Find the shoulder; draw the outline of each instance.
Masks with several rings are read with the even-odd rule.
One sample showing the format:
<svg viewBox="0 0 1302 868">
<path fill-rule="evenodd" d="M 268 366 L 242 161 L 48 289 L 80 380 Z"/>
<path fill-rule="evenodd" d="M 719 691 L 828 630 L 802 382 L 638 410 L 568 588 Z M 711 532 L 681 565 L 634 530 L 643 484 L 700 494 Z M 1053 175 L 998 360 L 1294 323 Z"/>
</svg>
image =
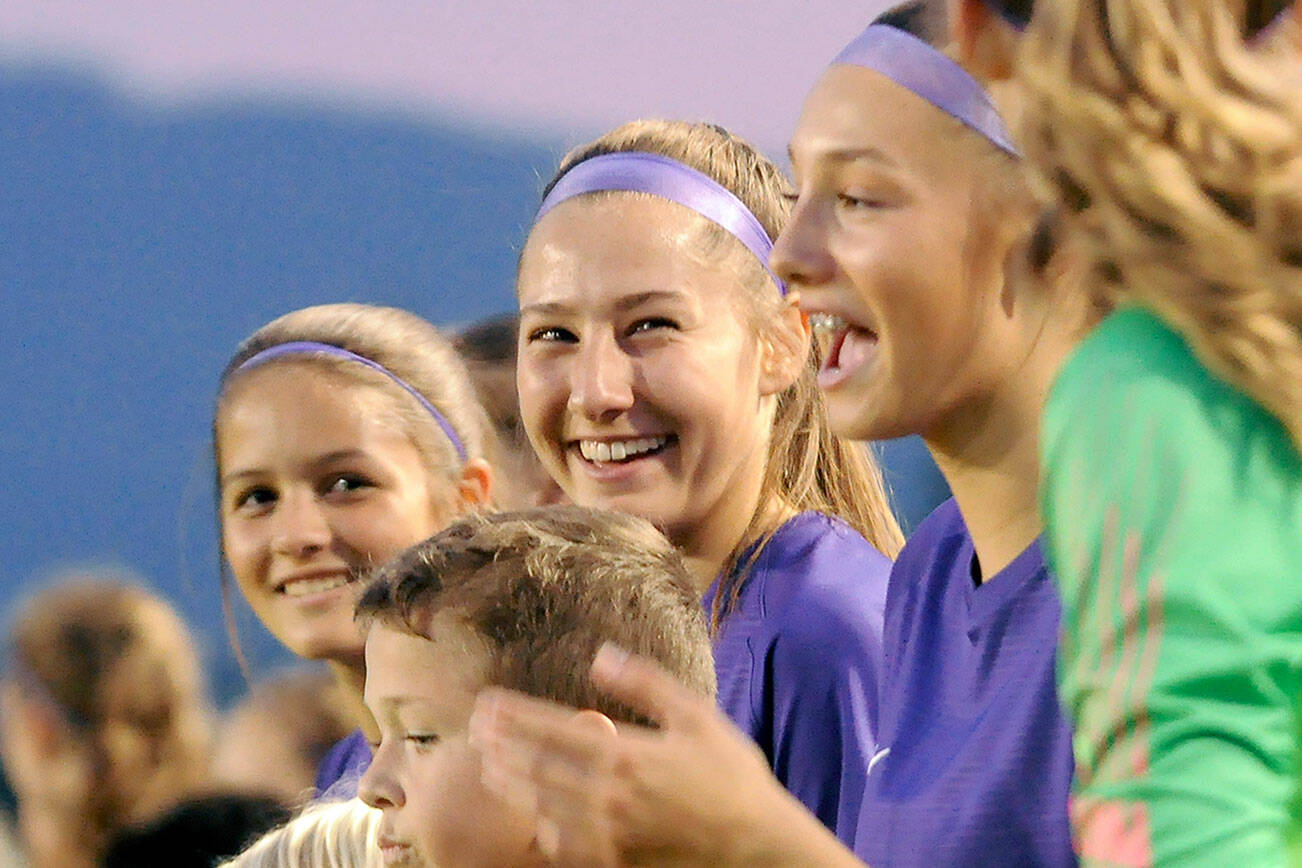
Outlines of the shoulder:
<svg viewBox="0 0 1302 868">
<path fill-rule="evenodd" d="M 892 562 L 843 521 L 811 511 L 795 516 L 776 532 L 757 561 L 752 579 L 757 581 L 763 611 L 774 632 L 789 638 L 819 638 L 819 644 L 852 641 L 864 630 L 878 636 Z"/>
</svg>

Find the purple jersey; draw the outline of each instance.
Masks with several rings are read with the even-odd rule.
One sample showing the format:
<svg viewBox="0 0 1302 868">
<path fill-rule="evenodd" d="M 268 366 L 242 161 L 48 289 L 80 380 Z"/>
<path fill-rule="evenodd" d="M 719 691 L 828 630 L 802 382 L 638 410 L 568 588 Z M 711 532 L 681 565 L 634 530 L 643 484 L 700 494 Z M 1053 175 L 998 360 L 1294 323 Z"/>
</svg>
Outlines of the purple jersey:
<svg viewBox="0 0 1302 868">
<path fill-rule="evenodd" d="M 863 801 L 855 851 L 873 867 L 979 865 L 1074 866 L 1067 809 L 1072 770 L 1070 729 L 1058 702 L 1055 684 L 1055 657 L 1061 605 L 1037 541 L 998 574 L 978 587 L 973 579 L 974 547 L 956 504 L 951 500 L 938 507 L 910 538 L 892 571 L 885 621 L 886 676 L 882 687 L 878 750 Z"/>
<path fill-rule="evenodd" d="M 867 770 L 874 752 L 884 607 L 890 561 L 843 521 L 808 511 L 790 519 L 775 533 L 753 566 L 736 607 L 725 619 L 714 644 L 720 706 L 763 750 L 779 780 L 849 846 L 853 846 Z M 710 610 L 718 583 L 707 591 L 703 604 Z"/>
<path fill-rule="evenodd" d="M 356 796 L 359 779 L 369 766 L 372 758 L 371 749 L 362 731 L 358 729 L 334 744 L 318 766 L 316 781 L 316 791 L 319 800 L 346 800 Z"/>
</svg>

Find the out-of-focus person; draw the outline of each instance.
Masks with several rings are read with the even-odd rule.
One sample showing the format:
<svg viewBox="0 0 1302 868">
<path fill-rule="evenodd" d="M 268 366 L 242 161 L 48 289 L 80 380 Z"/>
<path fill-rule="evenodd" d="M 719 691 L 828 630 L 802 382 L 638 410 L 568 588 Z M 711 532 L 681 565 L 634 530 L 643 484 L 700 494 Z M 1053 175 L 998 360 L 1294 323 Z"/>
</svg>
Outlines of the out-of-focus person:
<svg viewBox="0 0 1302 868">
<path fill-rule="evenodd" d="M 270 829 L 290 819 L 291 811 L 278 799 L 271 796 L 244 792 L 215 792 L 186 800 L 151 821 L 125 829 L 110 843 L 101 868 L 141 868 L 145 866 L 166 866 L 170 868 L 211 868 L 217 860 L 233 856 Z"/>
<path fill-rule="evenodd" d="M 539 462 L 521 422 L 516 373 L 519 318 L 514 313 L 496 315 L 476 322 L 465 328 L 455 337 L 454 345 L 465 361 L 477 394 L 498 435 L 500 446 L 497 502 L 502 509 L 516 509 L 570 502 L 565 494 Z"/>
<path fill-rule="evenodd" d="M 322 670 L 294 670 L 260 681 L 245 699 L 229 710 L 219 723 L 213 766 L 213 783 L 233 792 L 263 793 L 290 807 L 297 805 L 313 797 L 316 770 L 331 747 L 349 734 L 354 725 L 347 712 L 347 699 L 329 672 Z"/>
<path fill-rule="evenodd" d="M 181 619 L 164 601 L 122 576 L 72 575 L 35 595 L 17 615 L 8 634 L 6 667 L 0 686 L 0 753 L 17 798 L 17 838 L 25 862 L 33 868 L 79 868 L 97 865 L 113 835 L 123 827 L 150 819 L 198 790 L 207 778 L 211 747 L 210 709 L 194 643 Z"/>
</svg>

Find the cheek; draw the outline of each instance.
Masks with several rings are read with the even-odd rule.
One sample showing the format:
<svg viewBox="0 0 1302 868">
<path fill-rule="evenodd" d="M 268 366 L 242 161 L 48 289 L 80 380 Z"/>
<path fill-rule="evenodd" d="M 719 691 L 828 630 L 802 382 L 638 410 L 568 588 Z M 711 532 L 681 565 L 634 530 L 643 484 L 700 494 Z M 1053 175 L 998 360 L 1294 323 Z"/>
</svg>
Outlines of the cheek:
<svg viewBox="0 0 1302 868">
<path fill-rule="evenodd" d="M 448 753 L 421 783 L 422 789 L 432 797 L 420 821 L 422 828 L 418 833 L 427 835 L 423 847 L 437 865 L 510 865 L 519 860 L 532 844 L 534 820 L 494 796 L 482 786 L 480 765 L 475 754 L 464 744 L 447 746 Z M 492 817 L 492 823 L 485 823 L 484 817 Z"/>
</svg>

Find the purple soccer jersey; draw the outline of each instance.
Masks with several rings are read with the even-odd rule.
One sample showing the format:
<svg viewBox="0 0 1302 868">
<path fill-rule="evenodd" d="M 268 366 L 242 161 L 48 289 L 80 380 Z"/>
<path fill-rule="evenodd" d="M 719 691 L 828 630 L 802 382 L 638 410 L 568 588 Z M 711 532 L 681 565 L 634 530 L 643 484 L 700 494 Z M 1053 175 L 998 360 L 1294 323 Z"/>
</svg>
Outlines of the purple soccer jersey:
<svg viewBox="0 0 1302 868">
<path fill-rule="evenodd" d="M 974 546 L 956 504 L 951 500 L 938 507 L 910 538 L 892 570 L 883 637 L 886 659 L 879 718 L 879 746 L 865 792 L 855 849 L 873 868 L 896 866 L 1075 866 L 1066 807 L 1072 776 L 1071 731 L 1056 696 L 1055 659 L 1061 606 L 1037 541 L 1000 572 L 978 587 L 973 579 Z"/>
<path fill-rule="evenodd" d="M 359 779 L 369 766 L 372 759 L 372 752 L 362 730 L 358 729 L 334 744 L 318 766 L 316 781 L 317 798 L 321 800 L 345 800 L 356 797 Z"/>
<path fill-rule="evenodd" d="M 724 621 L 714 646 L 720 708 L 761 747 L 779 780 L 849 846 L 853 846 L 867 770 L 875 749 L 878 684 L 882 663 L 883 614 L 890 561 L 843 521 L 808 511 L 789 520 L 777 531 L 754 564 L 736 607 Z M 707 591 L 703 603 L 710 610 L 718 583 Z"/>
</svg>

